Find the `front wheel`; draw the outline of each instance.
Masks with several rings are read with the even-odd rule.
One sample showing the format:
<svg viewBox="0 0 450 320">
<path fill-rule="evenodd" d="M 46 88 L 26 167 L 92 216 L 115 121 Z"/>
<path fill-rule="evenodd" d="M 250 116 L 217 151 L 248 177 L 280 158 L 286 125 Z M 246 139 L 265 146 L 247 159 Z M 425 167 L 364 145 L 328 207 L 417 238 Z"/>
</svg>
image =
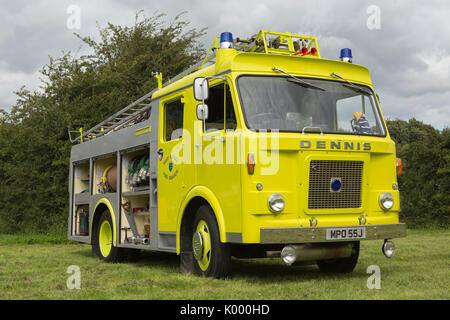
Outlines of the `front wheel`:
<svg viewBox="0 0 450 320">
<path fill-rule="evenodd" d="M 337 259 L 325 260 L 320 260 L 316 261 L 320 271 L 330 273 L 351 273 L 354 269 L 357 263 L 359 255 L 360 247 L 360 241 L 356 242 L 353 242 L 352 255 L 351 253 L 350 257 Z"/>
<path fill-rule="evenodd" d="M 228 276 L 231 270 L 231 258 L 230 247 L 226 244 L 221 242 L 218 225 L 213 212 L 210 207 L 204 205 L 199 208 L 196 214 L 192 228 L 192 248 L 194 271 L 197 275 L 210 277 L 221 278 Z"/>
</svg>

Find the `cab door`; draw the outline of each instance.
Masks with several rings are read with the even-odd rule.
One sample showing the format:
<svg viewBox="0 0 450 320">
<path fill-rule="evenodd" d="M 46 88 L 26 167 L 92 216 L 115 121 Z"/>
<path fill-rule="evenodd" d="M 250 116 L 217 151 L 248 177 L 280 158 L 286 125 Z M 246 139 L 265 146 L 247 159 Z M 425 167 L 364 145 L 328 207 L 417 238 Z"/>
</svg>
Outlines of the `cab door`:
<svg viewBox="0 0 450 320">
<path fill-rule="evenodd" d="M 208 106 L 208 118 L 203 125 L 197 127 L 197 134 L 202 138 L 201 149 L 202 153 L 201 158 L 201 163 L 197 165 L 196 171 L 198 184 L 205 186 L 213 192 L 221 207 L 225 223 L 226 233 L 241 233 L 241 218 L 240 214 L 241 202 L 241 197 L 240 168 L 238 160 L 238 151 L 239 135 L 237 131 L 237 124 L 232 96 L 229 85 L 224 81 L 211 84 L 209 91 L 209 99 L 204 101 Z"/>
<path fill-rule="evenodd" d="M 184 139 L 184 119 L 186 115 L 185 109 L 185 105 L 183 96 L 175 96 L 161 101 L 160 106 L 160 117 L 158 151 L 158 223 L 159 231 L 175 231 L 178 211 L 180 205 L 184 187 L 184 164 L 181 158 L 180 151 L 183 147 Z"/>
</svg>

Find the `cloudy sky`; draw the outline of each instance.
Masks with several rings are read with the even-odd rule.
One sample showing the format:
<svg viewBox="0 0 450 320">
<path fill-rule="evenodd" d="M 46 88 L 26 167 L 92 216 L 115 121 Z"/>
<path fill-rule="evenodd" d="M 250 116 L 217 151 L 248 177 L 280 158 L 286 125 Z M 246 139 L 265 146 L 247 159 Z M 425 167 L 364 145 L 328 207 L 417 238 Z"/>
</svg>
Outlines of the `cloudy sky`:
<svg viewBox="0 0 450 320">
<path fill-rule="evenodd" d="M 224 31 L 231 31 L 235 37 L 246 37 L 256 33 L 261 29 L 317 36 L 322 57 L 330 59 L 338 59 L 340 48 L 349 47 L 353 50 L 354 62 L 369 67 L 375 89 L 380 96 L 383 112 L 386 118 L 406 120 L 413 117 L 439 128 L 450 127 L 450 2 L 443 0 L 412 1 L 394 0 L 388 1 L 362 0 L 321 1 L 282 0 L 277 1 L 261 0 L 185 0 L 181 1 L 129 0 L 35 0 L 1 0 L 0 19 L 0 107 L 8 111 L 17 99 L 13 92 L 24 85 L 29 89 L 37 89 L 40 84 L 39 70 L 47 63 L 49 55 L 56 57 L 65 52 L 82 52 L 86 49 L 73 34 L 97 36 L 97 22 L 102 28 L 107 23 L 132 25 L 136 12 L 141 9 L 149 16 L 156 12 L 167 14 L 168 21 L 185 10 L 184 19 L 190 21 L 192 27 L 200 28 L 207 27 L 208 33 L 202 40 L 207 48 L 216 36 Z M 74 6 L 80 10 L 79 26 L 73 18 Z"/>
</svg>

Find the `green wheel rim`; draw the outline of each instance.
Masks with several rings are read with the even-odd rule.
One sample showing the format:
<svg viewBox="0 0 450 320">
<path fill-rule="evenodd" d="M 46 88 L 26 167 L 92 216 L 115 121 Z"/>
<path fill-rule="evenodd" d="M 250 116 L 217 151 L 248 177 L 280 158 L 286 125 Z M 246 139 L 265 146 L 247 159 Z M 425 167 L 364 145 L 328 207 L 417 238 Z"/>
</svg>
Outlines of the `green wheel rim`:
<svg viewBox="0 0 450 320">
<path fill-rule="evenodd" d="M 112 235 L 110 223 L 106 220 L 101 224 L 99 235 L 99 245 L 101 253 L 104 258 L 108 257 L 112 248 Z"/>
<path fill-rule="evenodd" d="M 201 269 L 201 270 L 206 271 L 208 268 L 210 264 L 211 260 L 211 241 L 210 232 L 207 224 L 204 220 L 200 220 L 197 226 L 196 231 L 199 232 L 202 238 L 203 248 L 201 257 L 198 261 L 197 259 L 198 264 Z"/>
</svg>

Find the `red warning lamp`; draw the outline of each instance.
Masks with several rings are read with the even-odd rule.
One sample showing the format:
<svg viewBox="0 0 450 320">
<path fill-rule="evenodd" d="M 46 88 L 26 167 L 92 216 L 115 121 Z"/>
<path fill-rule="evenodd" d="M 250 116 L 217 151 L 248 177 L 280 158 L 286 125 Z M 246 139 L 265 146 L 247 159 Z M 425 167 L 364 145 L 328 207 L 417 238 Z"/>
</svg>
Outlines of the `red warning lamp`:
<svg viewBox="0 0 450 320">
<path fill-rule="evenodd" d="M 291 55 L 297 56 L 301 56 L 310 55 L 317 56 L 318 54 L 318 52 L 316 48 L 311 48 L 310 52 L 306 46 L 303 46 L 300 51 L 297 52 Z"/>
</svg>

